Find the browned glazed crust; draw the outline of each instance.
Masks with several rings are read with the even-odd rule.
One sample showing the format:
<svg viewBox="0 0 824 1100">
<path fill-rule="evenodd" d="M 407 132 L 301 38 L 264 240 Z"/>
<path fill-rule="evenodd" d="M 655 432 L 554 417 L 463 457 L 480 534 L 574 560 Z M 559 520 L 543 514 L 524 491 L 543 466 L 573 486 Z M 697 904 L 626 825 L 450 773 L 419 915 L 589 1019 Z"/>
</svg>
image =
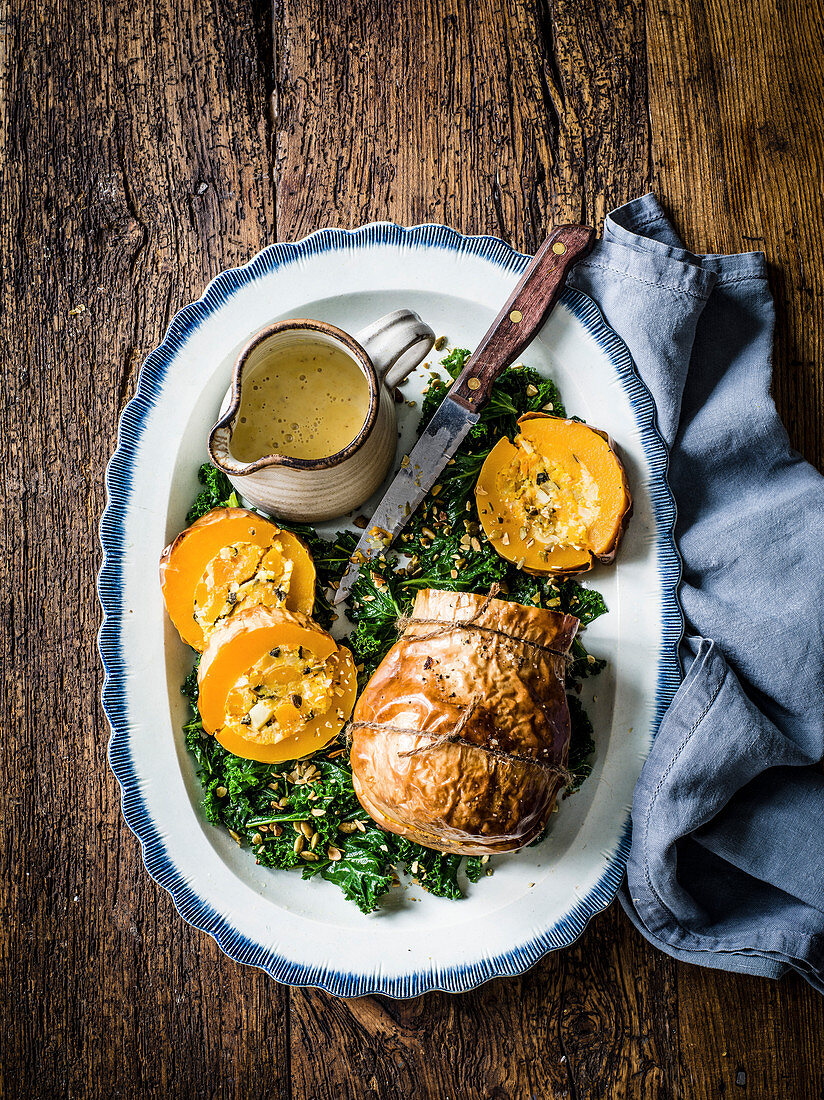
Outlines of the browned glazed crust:
<svg viewBox="0 0 824 1100">
<path fill-rule="evenodd" d="M 544 827 L 553 808 L 567 758 L 570 729 L 564 682 L 565 659 L 579 623 L 573 616 L 492 599 L 469 629 L 431 624 L 427 619 L 459 624 L 476 616 L 486 598 L 470 594 L 425 590 L 417 595 L 412 621 L 370 680 L 355 710 L 351 759 L 355 789 L 363 806 L 384 828 L 442 851 L 470 854 L 514 850 L 530 842 Z M 430 745 L 434 737 L 452 732 L 472 702 L 476 704 L 458 742 L 448 742 L 410 756 L 401 754 Z"/>
</svg>

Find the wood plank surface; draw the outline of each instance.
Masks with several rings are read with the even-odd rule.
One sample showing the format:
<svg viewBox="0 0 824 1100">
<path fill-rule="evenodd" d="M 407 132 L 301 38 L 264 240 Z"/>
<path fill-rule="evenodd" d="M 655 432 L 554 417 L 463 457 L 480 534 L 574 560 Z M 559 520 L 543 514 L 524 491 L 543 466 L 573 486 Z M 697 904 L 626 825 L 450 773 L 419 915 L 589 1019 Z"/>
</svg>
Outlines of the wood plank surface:
<svg viewBox="0 0 824 1100">
<path fill-rule="evenodd" d="M 3 366 L 0 434 L 11 443 L 11 462 L 2 464 L 2 654 L 7 687 L 2 696 L 3 845 L 0 851 L 0 1018 L 2 1022 L 2 1095 L 31 1098 L 134 1096 L 177 1097 L 254 1094 L 264 1076 L 282 1096 L 288 1091 L 287 992 L 257 971 L 230 963 L 210 938 L 189 928 L 143 869 L 138 846 L 121 818 L 118 787 L 106 765 L 107 724 L 99 703 L 102 678 L 94 643 L 100 617 L 94 594 L 99 558 L 96 525 L 103 503 L 102 472 L 114 446 L 119 413 L 134 390 L 138 367 L 179 307 L 196 296 L 219 269 L 243 261 L 273 237 L 274 188 L 268 165 L 267 76 L 271 34 L 268 15 L 242 1 L 213 6 L 105 2 L 47 6 L 18 0 L 3 7 L 2 156 L 0 160 L 0 344 Z"/>
<path fill-rule="evenodd" d="M 493 982 L 463 997 L 434 993 L 406 1003 L 375 997 L 346 1003 L 316 991 L 290 991 L 226 959 L 208 936 L 188 928 L 143 869 L 138 846 L 121 819 L 118 787 L 106 765 L 107 726 L 99 704 L 96 524 L 103 506 L 102 473 L 141 362 L 173 316 L 218 270 L 244 261 L 272 240 L 292 240 L 326 224 L 350 227 L 372 219 L 445 222 L 464 232 L 493 233 L 531 252 L 553 219 L 601 220 L 609 208 L 654 186 L 695 249 L 765 248 L 777 299 L 776 397 L 796 446 L 824 465 L 821 170 L 822 15 L 820 3 L 708 0 L 273 0 L 77 1 L 0 0 L 0 344 L 3 384 L 0 427 L 9 455 L 0 466 L 3 535 L 1 624 L 5 690 L 0 701 L 3 844 L 0 848 L 0 1095 L 18 1097 L 271 1097 L 280 1100 L 523 1100 L 609 1098 L 824 1097 L 824 1002 L 797 978 L 777 984 L 678 964 L 649 947 L 614 905 L 567 951 L 552 955 L 519 979 Z"/>
</svg>

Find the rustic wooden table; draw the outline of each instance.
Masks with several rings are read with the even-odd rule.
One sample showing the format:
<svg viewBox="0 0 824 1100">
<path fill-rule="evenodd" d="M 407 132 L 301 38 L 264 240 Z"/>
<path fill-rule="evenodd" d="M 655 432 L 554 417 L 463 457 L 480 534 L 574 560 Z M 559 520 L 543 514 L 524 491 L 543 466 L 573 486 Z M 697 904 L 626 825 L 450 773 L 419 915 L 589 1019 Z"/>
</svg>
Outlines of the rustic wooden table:
<svg viewBox="0 0 824 1100">
<path fill-rule="evenodd" d="M 95 585 L 104 468 L 142 361 L 177 309 L 197 296 L 211 277 L 276 240 L 293 240 L 323 225 L 354 226 L 373 219 L 444 222 L 468 233 L 492 233 L 532 252 L 553 220 L 600 221 L 611 206 L 654 188 L 695 250 L 766 250 L 779 314 L 774 393 L 795 445 L 814 463 L 824 460 L 822 207 L 824 52 L 821 0 L 399 0 L 109 0 L 0 0 L 0 343 L 3 353 L 3 610 L 2 787 L 2 1095 L 34 1097 L 244 1097 L 398 1100 L 744 1096 L 799 1099 L 824 1096 L 824 1001 L 798 979 L 775 983 L 680 965 L 649 947 L 613 904 L 569 950 L 551 956 L 518 980 L 495 981 L 464 997 L 433 993 L 406 1004 L 375 997 L 349 1003 L 282 986 L 225 958 L 209 937 L 186 926 L 143 869 L 138 845 L 121 819 L 118 788 L 106 764 L 107 723 L 101 711 Z"/>
</svg>

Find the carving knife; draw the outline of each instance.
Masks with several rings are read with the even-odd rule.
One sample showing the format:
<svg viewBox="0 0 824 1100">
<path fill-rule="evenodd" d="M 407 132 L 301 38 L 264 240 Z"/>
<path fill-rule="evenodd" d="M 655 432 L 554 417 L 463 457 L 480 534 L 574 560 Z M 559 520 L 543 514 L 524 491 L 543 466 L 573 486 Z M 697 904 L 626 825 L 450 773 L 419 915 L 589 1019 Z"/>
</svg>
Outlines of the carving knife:
<svg viewBox="0 0 824 1100">
<path fill-rule="evenodd" d="M 350 559 L 349 566 L 336 592 L 332 593 L 333 603 L 339 603 L 347 596 L 357 576 L 358 568 L 384 552 L 422 501 L 479 416 L 481 410 L 489 398 L 492 385 L 501 372 L 518 357 L 539 331 L 562 291 L 567 274 L 573 265 L 591 250 L 596 235 L 590 227 L 572 224 L 557 226 L 532 259 L 515 289 L 461 372 L 381 500 Z"/>
</svg>

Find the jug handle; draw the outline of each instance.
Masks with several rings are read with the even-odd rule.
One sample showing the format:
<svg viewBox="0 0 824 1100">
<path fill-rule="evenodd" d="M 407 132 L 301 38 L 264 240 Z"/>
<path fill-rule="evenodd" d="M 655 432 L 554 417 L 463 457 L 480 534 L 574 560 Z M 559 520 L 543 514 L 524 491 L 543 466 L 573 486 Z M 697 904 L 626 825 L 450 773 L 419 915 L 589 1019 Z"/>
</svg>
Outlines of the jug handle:
<svg viewBox="0 0 824 1100">
<path fill-rule="evenodd" d="M 380 380 L 391 389 L 399 384 L 422 361 L 432 348 L 435 341 L 435 333 L 415 312 L 405 309 L 399 309 L 380 318 L 356 334 L 355 338 L 367 353 L 373 364 Z"/>
</svg>

